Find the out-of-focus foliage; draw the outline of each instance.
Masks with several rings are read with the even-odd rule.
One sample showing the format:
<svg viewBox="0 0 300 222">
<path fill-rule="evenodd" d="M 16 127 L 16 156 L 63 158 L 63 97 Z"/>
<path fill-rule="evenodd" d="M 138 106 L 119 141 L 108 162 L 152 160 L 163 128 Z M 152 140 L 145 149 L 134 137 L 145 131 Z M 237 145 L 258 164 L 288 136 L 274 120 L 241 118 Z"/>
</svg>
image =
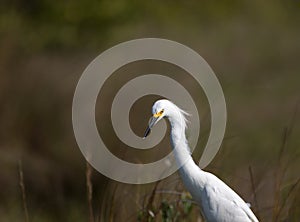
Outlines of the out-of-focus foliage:
<svg viewBox="0 0 300 222">
<path fill-rule="evenodd" d="M 73 135 L 71 119 L 72 96 L 81 73 L 90 61 L 102 51 L 118 43 L 135 38 L 156 37 L 171 39 L 186 44 L 202 55 L 213 68 L 224 90 L 228 111 L 228 123 L 222 148 L 208 169 L 219 176 L 245 198 L 264 221 L 271 221 L 278 214 L 278 219 L 297 221 L 300 213 L 299 185 L 294 187 L 299 176 L 300 141 L 298 137 L 300 131 L 299 109 L 295 112 L 300 93 L 300 40 L 300 2 L 296 0 L 210 1 L 188 0 L 145 1 L 123 0 L 114 1 L 104 0 L 79 1 L 27 0 L 0 0 L 0 195 L 0 221 L 19 221 L 24 219 L 18 174 L 18 161 L 22 160 L 30 221 L 83 221 L 88 218 L 85 179 L 85 161 L 77 146 Z M 136 186 L 115 183 L 95 172 L 92 179 L 94 185 L 93 204 L 96 219 L 121 221 L 126 219 L 135 221 L 141 211 L 141 218 L 152 209 L 143 205 L 154 185 Z M 199 209 L 189 202 L 179 201 L 179 207 L 174 205 L 174 197 L 156 193 L 156 213 L 159 218 L 176 218 L 176 209 L 182 209 L 180 216 L 194 222 Z M 112 95 L 131 73 L 119 69 L 120 75 L 111 80 L 107 95 Z M 142 100 L 143 112 L 134 115 L 140 122 L 135 126 L 141 131 L 147 123 L 151 105 Z M 162 183 L 160 189 L 183 191 L 177 176 L 173 175 Z M 201 108 L 201 145 L 205 144 L 208 128 L 205 102 Z M 97 122 L 99 129 L 108 129 L 110 113 L 101 113 L 104 117 Z M 192 87 L 188 80 L 181 79 L 201 105 L 200 90 Z M 150 66 L 143 65 L 135 67 L 133 73 L 149 72 Z M 122 157 L 137 151 L 122 151 L 119 143 L 115 141 L 115 147 Z M 251 164 L 253 171 L 253 190 L 248 169 Z M 282 134 L 287 126 L 288 131 L 285 143 Z M 201 154 L 201 148 L 194 153 L 196 160 Z M 106 100 L 101 101 L 100 107 L 110 103 Z M 257 205 L 254 200 L 254 189 L 257 196 Z M 137 153 L 133 158 L 142 160 Z M 152 67 L 160 67 L 156 62 Z"/>
<path fill-rule="evenodd" d="M 0 4 L 0 27 L 1 35 L 8 38 L 14 38 L 17 43 L 23 48 L 30 51 L 35 50 L 60 50 L 65 48 L 74 50 L 80 48 L 86 49 L 101 45 L 103 41 L 107 42 L 111 37 L 116 38 L 115 35 L 122 35 L 117 39 L 122 39 L 122 36 L 130 37 L 126 31 L 138 26 L 137 33 L 132 34 L 140 37 L 144 34 L 158 33 L 157 29 L 166 29 L 171 32 L 182 31 L 183 28 L 199 29 L 201 25 L 207 28 L 217 25 L 221 25 L 229 21 L 244 22 L 260 25 L 285 26 L 293 26 L 299 24 L 299 17 L 297 11 L 300 4 L 296 1 L 242 1 L 231 0 L 222 2 L 218 1 L 198 1 L 194 0 L 188 1 L 136 1 L 130 0 L 108 1 L 110 0 L 74 1 L 68 0 L 55 2 L 48 0 L 32 0 L 28 1 L 18 0 L 2 0 Z M 182 36 L 184 33 L 177 33 Z M 140 26 L 144 26 L 141 31 Z"/>
</svg>

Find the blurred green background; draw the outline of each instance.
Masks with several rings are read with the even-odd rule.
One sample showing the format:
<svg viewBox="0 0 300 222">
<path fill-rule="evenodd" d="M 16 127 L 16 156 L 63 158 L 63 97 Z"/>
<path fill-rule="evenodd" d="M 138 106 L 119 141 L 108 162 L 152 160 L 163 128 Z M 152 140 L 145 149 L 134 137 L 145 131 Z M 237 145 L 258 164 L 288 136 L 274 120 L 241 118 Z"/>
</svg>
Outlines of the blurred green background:
<svg viewBox="0 0 300 222">
<path fill-rule="evenodd" d="M 127 185 L 111 181 L 88 167 L 76 143 L 72 130 L 71 111 L 73 93 L 82 72 L 92 59 L 105 50 L 119 43 L 136 38 L 153 37 L 170 39 L 184 44 L 192 48 L 205 58 L 215 72 L 223 88 L 227 104 L 228 118 L 225 140 L 217 156 L 207 169 L 218 175 L 239 193 L 246 201 L 251 202 L 254 211 L 262 221 L 297 221 L 300 217 L 299 163 L 300 145 L 300 121 L 298 105 L 300 100 L 300 26 L 299 0 L 233 1 L 132 1 L 128 0 L 112 1 L 105 0 L 97 1 L 1 0 L 0 5 L 0 197 L 0 221 L 26 221 L 24 201 L 31 221 L 153 221 L 199 221 L 199 208 L 194 204 L 191 212 L 186 210 L 187 206 L 180 199 L 184 193 L 177 173 L 157 184 L 138 185 Z M 151 105 L 157 97 L 149 97 L 143 101 L 146 112 L 139 112 L 140 123 L 137 127 L 137 133 L 147 124 Z M 201 116 L 204 139 L 209 129 L 209 121 L 205 121 L 207 106 Z M 86 175 L 93 186 L 92 202 L 87 200 Z M 114 89 L 127 79 L 114 78 L 110 80 Z M 135 70 L 147 72 L 152 66 L 139 64 Z M 18 175 L 23 172 L 26 198 L 22 198 L 22 181 Z M 99 131 L 108 123 L 98 120 Z M 162 191 L 178 192 L 181 196 L 171 195 Z M 194 154 L 196 160 L 201 156 L 201 150 Z M 178 217 L 173 216 L 174 212 L 182 212 Z M 198 89 L 191 89 L 197 97 Z M 106 100 L 98 102 L 97 106 L 101 106 Z M 100 107 L 97 112 L 101 116 Z M 110 95 L 113 90 L 105 93 Z"/>
</svg>

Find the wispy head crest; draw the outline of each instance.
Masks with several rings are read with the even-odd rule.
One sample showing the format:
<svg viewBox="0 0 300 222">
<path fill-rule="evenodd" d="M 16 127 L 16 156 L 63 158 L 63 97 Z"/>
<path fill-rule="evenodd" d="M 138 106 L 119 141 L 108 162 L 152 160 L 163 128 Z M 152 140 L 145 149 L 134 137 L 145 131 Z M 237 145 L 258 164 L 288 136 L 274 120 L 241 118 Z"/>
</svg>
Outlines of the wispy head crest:
<svg viewBox="0 0 300 222">
<path fill-rule="evenodd" d="M 183 119 L 184 123 L 184 128 L 186 129 L 188 124 L 191 122 L 186 118 L 191 116 L 191 114 L 186 111 L 182 109 L 172 102 L 168 100 L 167 101 L 171 103 L 175 106 L 176 106 L 180 113 Z"/>
</svg>

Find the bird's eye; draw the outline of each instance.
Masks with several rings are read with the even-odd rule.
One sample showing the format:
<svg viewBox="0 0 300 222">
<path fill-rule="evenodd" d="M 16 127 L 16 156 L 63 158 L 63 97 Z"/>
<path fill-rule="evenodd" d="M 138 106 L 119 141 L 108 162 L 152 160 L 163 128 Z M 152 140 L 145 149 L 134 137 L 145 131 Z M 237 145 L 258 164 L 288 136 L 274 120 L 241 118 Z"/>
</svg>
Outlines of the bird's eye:
<svg viewBox="0 0 300 222">
<path fill-rule="evenodd" d="M 163 114 L 164 110 L 163 108 L 160 112 L 160 114 Z"/>
</svg>

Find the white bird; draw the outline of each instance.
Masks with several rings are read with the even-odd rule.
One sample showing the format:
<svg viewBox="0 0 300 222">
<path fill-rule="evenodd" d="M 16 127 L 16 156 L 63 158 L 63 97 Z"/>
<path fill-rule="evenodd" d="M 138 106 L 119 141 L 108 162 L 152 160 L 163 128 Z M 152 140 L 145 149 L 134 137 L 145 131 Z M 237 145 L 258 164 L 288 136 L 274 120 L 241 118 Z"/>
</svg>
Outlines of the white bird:
<svg viewBox="0 0 300 222">
<path fill-rule="evenodd" d="M 191 194 L 193 199 L 199 204 L 206 221 L 212 222 L 258 222 L 258 220 L 248 205 L 240 196 L 221 180 L 216 176 L 211 173 L 203 171 L 196 165 L 191 156 L 190 149 L 186 140 L 185 131 L 187 125 L 185 116 L 188 114 L 179 108 L 173 103 L 166 99 L 162 100 L 159 100 L 154 103 L 152 110 L 153 115 L 145 132 L 144 138 L 148 136 L 153 126 L 165 116 L 169 121 L 171 126 L 171 143 L 177 165 L 178 164 L 183 166 L 178 170 L 182 180 L 186 188 Z"/>
</svg>

